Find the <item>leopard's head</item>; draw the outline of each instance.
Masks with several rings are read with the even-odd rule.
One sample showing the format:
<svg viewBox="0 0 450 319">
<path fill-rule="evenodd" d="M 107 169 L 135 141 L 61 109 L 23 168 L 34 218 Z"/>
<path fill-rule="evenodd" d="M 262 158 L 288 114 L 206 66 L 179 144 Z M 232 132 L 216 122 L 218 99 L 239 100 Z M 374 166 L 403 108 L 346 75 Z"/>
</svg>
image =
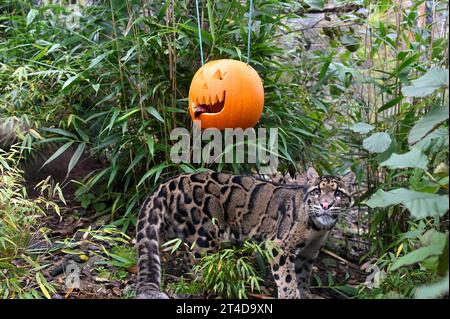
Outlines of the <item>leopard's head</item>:
<svg viewBox="0 0 450 319">
<path fill-rule="evenodd" d="M 303 200 L 307 205 L 309 220 L 313 225 L 315 229 L 324 230 L 331 229 L 336 223 L 341 213 L 348 211 L 352 204 L 352 188 L 355 181 L 355 174 L 350 172 L 341 177 L 325 175 L 321 177 L 314 168 L 309 168 L 307 172 L 307 191 Z"/>
</svg>

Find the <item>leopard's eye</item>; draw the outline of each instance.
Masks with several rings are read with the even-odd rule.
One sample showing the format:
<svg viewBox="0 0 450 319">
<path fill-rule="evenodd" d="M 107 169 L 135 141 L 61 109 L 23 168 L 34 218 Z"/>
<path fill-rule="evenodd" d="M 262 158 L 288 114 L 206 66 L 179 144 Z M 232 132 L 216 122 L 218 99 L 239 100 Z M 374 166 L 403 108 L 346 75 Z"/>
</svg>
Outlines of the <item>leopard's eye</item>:
<svg viewBox="0 0 450 319">
<path fill-rule="evenodd" d="M 346 195 L 342 192 L 343 191 L 337 190 L 335 192 L 335 197 L 339 197 L 341 198 Z"/>
<path fill-rule="evenodd" d="M 316 197 L 320 195 L 321 193 L 320 189 L 317 188 L 317 189 L 312 190 L 310 193 L 311 196 L 315 196 Z"/>
</svg>

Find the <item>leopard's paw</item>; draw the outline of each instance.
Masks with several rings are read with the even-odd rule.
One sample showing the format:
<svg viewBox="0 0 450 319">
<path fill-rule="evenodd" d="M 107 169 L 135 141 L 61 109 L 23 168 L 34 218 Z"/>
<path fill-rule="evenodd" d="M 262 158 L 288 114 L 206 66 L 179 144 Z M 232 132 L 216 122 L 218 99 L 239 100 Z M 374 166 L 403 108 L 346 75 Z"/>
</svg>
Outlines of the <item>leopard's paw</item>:
<svg viewBox="0 0 450 319">
<path fill-rule="evenodd" d="M 168 295 L 162 292 L 154 290 L 149 290 L 151 291 L 142 292 L 136 295 L 136 299 L 169 299 Z"/>
<path fill-rule="evenodd" d="M 300 292 L 301 299 L 313 299 L 313 297 L 311 293 L 308 289 L 301 289 Z"/>
</svg>

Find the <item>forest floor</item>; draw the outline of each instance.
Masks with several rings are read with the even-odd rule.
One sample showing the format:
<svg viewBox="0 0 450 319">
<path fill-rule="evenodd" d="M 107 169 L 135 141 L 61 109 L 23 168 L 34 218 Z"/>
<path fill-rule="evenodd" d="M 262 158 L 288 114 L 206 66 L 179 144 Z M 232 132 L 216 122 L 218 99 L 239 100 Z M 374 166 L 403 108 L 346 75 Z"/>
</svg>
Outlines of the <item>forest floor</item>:
<svg viewBox="0 0 450 319">
<path fill-rule="evenodd" d="M 97 214 L 84 209 L 75 200 L 66 197 L 66 205 L 61 205 L 61 215 L 50 212 L 38 227 L 47 229 L 47 239 L 37 236 L 29 248 L 40 252 L 45 251 L 41 264 L 45 265 L 42 271 L 48 281 L 56 287 L 56 293 L 52 296 L 57 299 L 68 298 L 92 299 L 97 298 L 133 298 L 137 269 L 135 262 L 134 233 L 130 233 L 128 238 L 109 232 L 102 232 L 101 227 L 110 223 L 110 216 Z M 312 297 L 316 299 L 343 298 L 352 298 L 358 285 L 365 281 L 368 275 L 357 262 L 368 250 L 368 245 L 361 235 L 367 229 L 364 222 L 358 223 L 364 213 L 359 213 L 355 210 L 351 212 L 332 233 L 328 242 L 320 254 L 313 268 L 313 276 L 310 289 Z M 169 287 L 182 280 L 183 274 L 169 261 L 177 261 L 175 256 L 163 252 L 162 260 L 168 261 L 163 278 L 165 285 Z M 276 287 L 270 272 L 259 293 L 249 294 L 250 298 L 266 299 L 276 297 Z M 198 295 L 176 295 L 169 293 L 172 298 L 210 298 L 214 296 Z M 79 285 L 74 289 L 67 289 L 67 284 L 75 281 Z"/>
</svg>

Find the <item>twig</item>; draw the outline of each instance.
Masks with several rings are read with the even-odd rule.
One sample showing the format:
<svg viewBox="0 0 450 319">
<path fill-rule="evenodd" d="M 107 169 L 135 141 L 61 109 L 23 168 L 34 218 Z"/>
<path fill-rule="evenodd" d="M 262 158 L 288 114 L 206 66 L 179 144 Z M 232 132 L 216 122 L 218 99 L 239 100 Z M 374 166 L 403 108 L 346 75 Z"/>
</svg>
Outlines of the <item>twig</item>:
<svg viewBox="0 0 450 319">
<path fill-rule="evenodd" d="M 357 265 L 348 261 L 345 259 L 326 249 L 322 249 L 321 251 L 326 254 L 330 256 L 343 262 L 349 266 L 356 269 L 360 269 L 361 268 Z"/>
<path fill-rule="evenodd" d="M 276 299 L 271 296 L 262 294 L 260 294 L 248 293 L 249 298 L 250 297 L 253 297 L 257 299 Z"/>
</svg>

